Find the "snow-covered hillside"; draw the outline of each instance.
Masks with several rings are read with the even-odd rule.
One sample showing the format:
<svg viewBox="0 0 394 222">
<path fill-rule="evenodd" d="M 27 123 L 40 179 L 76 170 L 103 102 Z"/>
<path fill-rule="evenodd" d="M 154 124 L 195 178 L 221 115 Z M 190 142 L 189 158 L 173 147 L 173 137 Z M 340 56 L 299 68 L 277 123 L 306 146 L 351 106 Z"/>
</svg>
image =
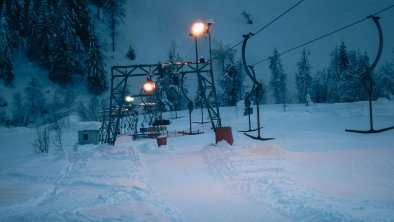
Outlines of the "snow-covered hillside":
<svg viewBox="0 0 394 222">
<path fill-rule="evenodd" d="M 35 133 L 34 129 L 20 128 L 0 128 L 0 221 L 331 221 L 394 221 L 394 180 L 392 176 L 394 172 L 394 130 L 376 134 L 357 134 L 347 132 L 343 129 L 369 129 L 368 106 L 366 102 L 348 104 L 317 104 L 313 106 L 290 105 L 287 112 L 283 112 L 281 105 L 263 105 L 262 110 L 263 136 L 276 138 L 269 141 L 255 141 L 238 132 L 248 128 L 247 117 L 241 115 L 242 111 L 232 107 L 221 108 L 223 123 L 232 126 L 235 143 L 231 146 L 224 142 L 214 143 L 214 134 L 208 124 L 203 127 L 196 124 L 195 128 L 201 127 L 206 133 L 200 135 L 169 137 L 167 145 L 158 148 L 155 140 L 151 139 L 132 141 L 131 137 L 123 136 L 118 138 L 115 146 L 101 145 L 83 145 L 74 151 L 77 135 L 78 118 L 70 116 L 69 125 L 64 134 L 65 148 L 63 152 L 51 144 L 49 154 L 34 154 L 31 144 Z M 379 100 L 374 103 L 376 129 L 394 125 L 394 101 Z M 187 113 L 183 111 L 184 118 L 171 120 L 170 131 L 187 130 Z M 198 114 L 193 114 L 194 119 L 200 118 Z"/>
</svg>

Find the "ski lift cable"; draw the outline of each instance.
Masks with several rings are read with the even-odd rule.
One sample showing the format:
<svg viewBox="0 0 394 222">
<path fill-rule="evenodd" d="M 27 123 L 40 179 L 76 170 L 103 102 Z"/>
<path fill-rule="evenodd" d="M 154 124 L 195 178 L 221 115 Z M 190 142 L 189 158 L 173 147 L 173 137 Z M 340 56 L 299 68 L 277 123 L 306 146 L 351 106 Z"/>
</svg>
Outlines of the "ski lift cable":
<svg viewBox="0 0 394 222">
<path fill-rule="evenodd" d="M 373 16 L 375 16 L 384 12 L 394 7 L 394 4 L 393 4 L 375 13 L 371 14 L 371 16 L 368 16 L 364 18 L 354 22 L 348 25 L 342 27 L 323 35 L 313 39 L 301 44 L 286 50 L 277 54 L 280 55 L 278 56 L 286 54 L 290 52 L 317 41 L 327 37 L 341 31 L 356 25 L 367 20 Z M 251 65 L 253 66 L 257 65 L 263 62 L 267 61 L 271 59 L 271 57 L 266 57 L 268 58 L 259 61 Z"/>
<path fill-rule="evenodd" d="M 272 24 L 278 20 L 286 14 L 288 13 L 304 1 L 305 0 L 301 0 L 286 10 L 278 16 L 269 22 L 257 31 L 255 33 L 251 33 L 253 34 L 250 38 L 262 31 Z M 242 40 L 230 48 L 225 51 L 224 54 L 225 54 L 229 51 L 243 43 L 243 40 Z"/>
</svg>

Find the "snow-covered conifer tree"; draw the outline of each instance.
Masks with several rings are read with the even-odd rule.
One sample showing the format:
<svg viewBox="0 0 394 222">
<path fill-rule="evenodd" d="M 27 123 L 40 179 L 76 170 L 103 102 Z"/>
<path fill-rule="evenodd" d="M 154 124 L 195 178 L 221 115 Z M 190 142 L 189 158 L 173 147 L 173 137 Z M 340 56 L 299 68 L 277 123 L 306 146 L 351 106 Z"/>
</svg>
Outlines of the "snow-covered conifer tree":
<svg viewBox="0 0 394 222">
<path fill-rule="evenodd" d="M 219 76 L 221 76 L 225 75 L 225 72 L 226 64 L 229 63 L 229 60 L 233 59 L 235 55 L 236 51 L 237 50 L 232 49 L 229 49 L 229 46 L 225 45 L 221 42 L 217 42 L 212 50 L 212 56 L 213 64 L 215 65 L 214 69 L 217 70 Z"/>
<path fill-rule="evenodd" d="M 34 1 L 32 0 L 27 0 L 25 1 L 25 5 L 23 8 L 21 26 L 21 35 L 24 36 L 28 36 L 30 39 L 29 35 L 32 31 L 32 28 L 35 24 L 37 20 L 37 16 L 34 5 Z"/>
<path fill-rule="evenodd" d="M 73 14 L 70 10 L 65 3 L 60 2 L 56 9 L 56 16 L 54 19 L 56 26 L 55 32 L 56 32 L 54 43 L 57 46 L 53 48 L 51 52 L 51 56 L 49 62 L 50 66 L 49 75 L 49 79 L 54 82 L 61 84 L 66 84 L 72 81 L 71 75 L 77 71 L 78 64 L 75 47 L 77 43 L 76 32 L 74 26 L 74 21 L 72 18 Z"/>
<path fill-rule="evenodd" d="M 41 89 L 42 88 L 40 83 L 39 82 L 35 77 L 31 77 L 27 87 L 25 89 L 25 93 L 24 102 L 26 107 L 28 107 L 28 112 L 29 112 L 31 116 L 35 117 L 37 114 L 41 113 L 46 112 L 47 107 L 46 106 L 46 100 L 43 93 Z"/>
<path fill-rule="evenodd" d="M 108 25 L 109 27 L 112 40 L 112 49 L 114 53 L 115 51 L 115 39 L 117 31 L 117 27 L 122 21 L 123 23 L 123 19 L 125 16 L 125 11 L 123 7 L 125 3 L 125 0 L 106 0 L 105 5 L 106 10 L 108 18 Z"/>
<path fill-rule="evenodd" d="M 373 95 L 374 99 L 375 99 L 379 97 L 383 97 L 388 99 L 392 99 L 394 94 L 394 64 L 392 63 L 386 62 L 380 69 L 379 71 L 375 73 L 374 78 L 375 79 L 373 87 Z"/>
<path fill-rule="evenodd" d="M 21 93 L 19 92 L 17 92 L 13 97 L 14 104 L 12 112 L 14 123 L 17 126 L 23 125 L 27 125 L 28 117 L 29 110 L 27 110 L 26 105 L 23 101 L 24 101 Z"/>
<path fill-rule="evenodd" d="M 366 72 L 370 66 L 369 61 L 369 57 L 367 53 L 366 52 L 363 54 L 358 53 L 358 57 L 357 74 L 357 92 L 357 100 L 366 100 L 368 99 L 368 95 L 366 85 L 370 78 L 368 77 Z"/>
<path fill-rule="evenodd" d="M 87 59 L 85 61 L 85 70 L 87 77 L 89 88 L 90 91 L 95 94 L 99 94 L 107 89 L 107 82 L 105 74 L 105 71 L 103 67 L 103 60 L 99 45 L 96 36 L 95 28 L 91 27 L 90 30 L 90 37 L 88 51 Z"/>
<path fill-rule="evenodd" d="M 28 42 L 29 44 L 29 54 L 30 58 L 34 59 L 38 59 L 42 64 L 48 67 L 50 63 L 48 63 L 51 53 L 51 48 L 53 44 L 53 40 L 55 32 L 54 31 L 53 10 L 48 4 L 48 0 L 41 0 L 41 4 L 39 6 L 37 17 L 37 21 L 32 29 L 31 35 Z"/>
<path fill-rule="evenodd" d="M 183 60 L 181 59 L 177 51 L 175 42 L 172 42 L 167 54 L 167 62 L 170 64 L 165 64 L 160 67 L 160 77 L 159 82 L 160 92 L 158 91 L 156 96 L 161 97 L 162 108 L 164 107 L 168 110 L 179 110 L 181 105 L 183 101 L 183 98 L 181 94 L 180 83 L 180 77 L 178 73 L 176 73 L 175 67 L 171 65 Z"/>
<path fill-rule="evenodd" d="M 88 46 L 89 42 L 89 36 L 90 36 L 88 28 L 90 24 L 87 5 L 88 6 L 87 0 L 63 0 L 65 4 L 65 9 L 66 7 L 69 12 L 70 16 L 71 24 L 74 30 L 75 34 L 82 42 L 85 47 Z M 75 45 L 74 49 L 77 45 L 75 41 Z"/>
<path fill-rule="evenodd" d="M 347 102 L 351 101 L 352 93 L 348 86 L 352 79 L 352 76 L 349 71 L 349 56 L 347 48 L 344 42 L 343 41 L 339 47 L 338 56 L 338 58 L 336 70 L 337 89 L 338 95 L 337 100 L 338 98 L 338 102 Z"/>
<path fill-rule="evenodd" d="M 100 20 L 100 9 L 104 6 L 105 2 L 105 0 L 92 0 L 93 4 L 96 5 L 97 9 L 97 19 Z"/>
<path fill-rule="evenodd" d="M 305 49 L 302 52 L 300 61 L 297 63 L 298 71 L 296 74 L 296 83 L 298 92 L 299 102 L 301 103 L 305 103 L 306 101 L 306 95 L 307 95 L 312 83 L 311 70 L 312 66 L 310 65 L 309 58 L 310 52 Z"/>
<path fill-rule="evenodd" d="M 271 79 L 269 83 L 270 87 L 273 91 L 274 99 L 275 97 L 275 102 L 278 104 L 282 103 L 285 107 L 286 106 L 287 86 L 287 76 L 284 72 L 284 70 L 277 49 L 274 49 L 273 54 L 273 55 L 270 59 L 270 63 L 269 67 L 271 71 Z"/>
<path fill-rule="evenodd" d="M 0 79 L 4 79 L 4 84 L 7 85 L 11 83 L 14 78 L 13 67 L 12 50 L 10 42 L 10 37 L 9 33 L 10 33 L 8 26 L 7 19 L 6 6 L 6 2 L 3 2 L 2 9 L 2 11 L 0 19 Z"/>
<path fill-rule="evenodd" d="M 323 103 L 327 102 L 328 84 L 328 71 L 325 69 L 322 70 L 317 72 L 315 76 L 316 77 L 313 77 L 310 94 L 313 101 L 317 103 Z"/>
<path fill-rule="evenodd" d="M 222 88 L 223 93 L 221 97 L 221 103 L 226 106 L 235 106 L 238 101 L 241 100 L 243 92 L 243 85 L 242 66 L 241 62 L 239 59 L 236 63 L 232 57 L 231 61 L 226 65 L 225 71 L 225 75 L 221 76 L 220 82 L 219 82 Z"/>
</svg>

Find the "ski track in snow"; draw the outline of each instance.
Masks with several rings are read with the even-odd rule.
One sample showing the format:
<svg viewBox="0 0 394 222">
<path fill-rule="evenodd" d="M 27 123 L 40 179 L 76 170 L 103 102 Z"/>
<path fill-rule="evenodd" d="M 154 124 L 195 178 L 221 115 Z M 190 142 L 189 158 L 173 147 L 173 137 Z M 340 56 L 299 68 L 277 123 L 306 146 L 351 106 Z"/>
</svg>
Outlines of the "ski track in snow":
<svg viewBox="0 0 394 222">
<path fill-rule="evenodd" d="M 214 178 L 227 184 L 235 193 L 271 207 L 279 213 L 289 218 L 293 221 L 320 221 L 324 222 L 343 221 L 364 221 L 365 218 L 361 219 L 351 216 L 347 212 L 369 209 L 372 210 L 391 210 L 369 205 L 366 202 L 357 204 L 345 199 L 327 194 L 315 192 L 309 188 L 297 184 L 287 170 L 290 163 L 286 156 L 286 151 L 274 145 L 262 148 L 249 148 L 249 152 L 238 152 L 235 150 L 241 148 L 236 146 L 218 150 L 213 147 L 208 147 L 204 155 L 210 171 Z M 386 221 L 386 219 L 373 217 L 367 220 Z"/>
<path fill-rule="evenodd" d="M 394 215 L 390 190 L 394 184 L 392 179 L 393 161 L 392 131 L 375 135 L 343 134 L 345 126 L 363 127 L 365 121 L 362 109 L 366 103 L 357 103 L 351 105 L 343 104 L 296 107 L 286 112 L 275 111 L 275 106 L 266 106 L 270 117 L 264 126 L 278 139 L 261 143 L 250 140 L 240 133 L 234 133 L 236 142 L 231 146 L 223 142 L 212 144 L 213 130 L 207 130 L 201 135 L 169 138 L 168 145 L 158 148 L 155 140 L 145 140 L 132 141 L 130 137 L 119 137 L 115 146 L 99 145 L 80 146 L 76 152 L 69 146 L 63 152 L 57 151 L 47 154 L 32 154 L 22 143 L 12 144 L 11 140 L 18 138 L 32 138 L 34 130 L 23 130 L 23 134 L 9 133 L 20 129 L 0 129 L 0 139 L 5 140 L 0 171 L 0 196 L 0 221 L 284 221 L 335 221 L 393 221 Z M 392 103 L 382 101 L 377 103 L 378 123 L 389 124 L 392 119 Z M 234 117 L 231 109 L 224 109 L 227 119 L 234 118 L 234 125 L 240 129 L 246 127 L 245 118 Z M 178 119 L 174 127 L 183 127 L 185 119 Z"/>
<path fill-rule="evenodd" d="M 74 152 L 75 151 L 65 151 L 64 156 L 66 163 L 63 168 L 55 178 L 38 178 L 31 176 L 26 176 L 23 178 L 31 183 L 39 181 L 54 184 L 48 190 L 39 197 L 28 200 L 22 203 L 13 205 L 9 207 L 0 208 L 1 215 L 0 221 L 113 221 L 154 221 L 158 218 L 163 218 L 162 214 L 169 217 L 168 221 L 176 221 L 170 208 L 156 198 L 152 192 L 151 188 L 143 182 L 141 171 L 141 165 L 138 153 L 131 147 L 127 146 L 121 147 L 107 147 L 103 148 L 99 151 L 90 150 Z M 105 214 L 100 218 L 100 211 L 111 211 L 111 208 L 114 212 L 113 217 L 109 217 Z M 102 162 L 103 166 L 90 166 L 90 162 L 96 164 Z M 17 173 L 8 172 L 14 176 L 23 177 Z M 57 209 L 59 212 L 48 212 L 48 209 Z M 144 210 L 148 211 L 143 215 L 139 210 Z M 159 216 L 155 214 L 151 212 L 158 212 Z M 105 171 L 111 171 L 110 174 Z"/>
</svg>

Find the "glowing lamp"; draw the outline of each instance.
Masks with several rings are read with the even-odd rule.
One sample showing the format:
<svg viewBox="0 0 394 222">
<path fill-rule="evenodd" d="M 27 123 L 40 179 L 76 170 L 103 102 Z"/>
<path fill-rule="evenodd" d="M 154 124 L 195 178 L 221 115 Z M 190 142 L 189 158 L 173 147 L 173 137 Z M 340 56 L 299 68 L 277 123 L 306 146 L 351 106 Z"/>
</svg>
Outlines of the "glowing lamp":
<svg viewBox="0 0 394 222">
<path fill-rule="evenodd" d="M 206 24 L 202 22 L 197 22 L 193 23 L 191 30 L 191 35 L 195 37 L 198 37 L 206 33 L 207 32 L 207 28 L 208 28 Z"/>
<path fill-rule="evenodd" d="M 133 98 L 135 97 L 127 96 L 125 97 L 125 101 L 129 103 L 134 102 L 135 99 Z"/>
<path fill-rule="evenodd" d="M 155 88 L 156 87 L 154 82 L 151 80 L 149 79 L 144 83 L 143 88 L 145 92 L 152 92 Z"/>
</svg>

